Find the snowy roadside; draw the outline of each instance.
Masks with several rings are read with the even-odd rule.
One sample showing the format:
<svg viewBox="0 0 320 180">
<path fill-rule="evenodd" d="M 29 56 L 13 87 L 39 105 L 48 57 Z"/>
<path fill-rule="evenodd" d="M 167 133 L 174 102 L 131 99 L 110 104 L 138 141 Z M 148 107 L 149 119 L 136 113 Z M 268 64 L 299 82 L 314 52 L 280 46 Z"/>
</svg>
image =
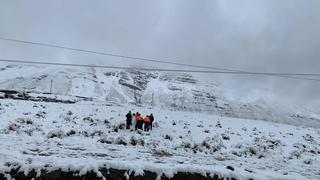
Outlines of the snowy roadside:
<svg viewBox="0 0 320 180">
<path fill-rule="evenodd" d="M 98 169 L 105 168 L 125 169 L 138 175 L 146 171 L 156 172 L 160 177 L 162 173 L 171 178 L 176 172 L 191 172 L 203 174 L 219 175 L 223 177 L 234 177 L 238 179 L 320 179 L 320 173 L 320 143 L 320 130 L 260 121 L 218 117 L 211 115 L 186 112 L 168 111 L 157 109 L 148 109 L 132 107 L 106 106 L 99 104 L 66 104 L 5 100 L 0 100 L 0 173 L 5 173 L 17 167 L 26 174 L 32 170 L 40 173 L 41 169 L 52 171 L 59 169 L 66 171 L 79 171 L 82 175 L 92 170 L 101 175 Z M 124 129 L 124 115 L 129 110 L 138 111 L 144 114 L 154 112 L 158 126 L 150 133 L 131 131 Z"/>
</svg>

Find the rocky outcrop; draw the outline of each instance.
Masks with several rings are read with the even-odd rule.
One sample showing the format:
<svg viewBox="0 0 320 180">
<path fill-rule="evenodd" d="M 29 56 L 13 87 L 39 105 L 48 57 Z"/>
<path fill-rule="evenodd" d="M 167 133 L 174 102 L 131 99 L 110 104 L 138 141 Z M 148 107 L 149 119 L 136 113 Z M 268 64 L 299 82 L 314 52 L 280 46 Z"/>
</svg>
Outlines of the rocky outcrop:
<svg viewBox="0 0 320 180">
<path fill-rule="evenodd" d="M 36 95 L 30 95 L 30 93 L 28 92 L 24 92 L 9 90 L 0 90 L 0 99 L 8 99 L 23 100 L 39 102 L 49 102 L 56 103 L 73 104 L 81 100 L 84 101 L 92 101 L 92 98 L 83 97 L 77 96 L 73 99 L 62 99 L 53 97 L 49 97 L 53 94 L 49 93 L 44 93 Z"/>
</svg>

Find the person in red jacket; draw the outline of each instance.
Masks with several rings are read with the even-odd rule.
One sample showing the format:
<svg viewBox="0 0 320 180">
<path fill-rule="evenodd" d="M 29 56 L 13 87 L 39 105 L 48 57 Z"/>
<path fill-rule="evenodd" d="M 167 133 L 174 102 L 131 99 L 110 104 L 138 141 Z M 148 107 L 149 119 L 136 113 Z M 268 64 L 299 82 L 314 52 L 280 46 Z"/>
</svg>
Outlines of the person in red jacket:
<svg viewBox="0 0 320 180">
<path fill-rule="evenodd" d="M 150 129 L 150 124 L 151 122 L 149 116 L 148 115 L 143 119 L 144 125 L 145 123 L 144 127 L 144 131 L 149 131 Z"/>
</svg>

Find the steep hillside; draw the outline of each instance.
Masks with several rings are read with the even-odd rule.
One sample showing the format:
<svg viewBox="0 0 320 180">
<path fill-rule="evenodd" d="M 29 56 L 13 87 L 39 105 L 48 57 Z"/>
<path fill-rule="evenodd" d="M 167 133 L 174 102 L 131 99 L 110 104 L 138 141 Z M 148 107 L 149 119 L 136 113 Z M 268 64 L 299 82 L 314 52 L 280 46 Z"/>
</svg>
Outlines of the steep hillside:
<svg viewBox="0 0 320 180">
<path fill-rule="evenodd" d="M 122 104 L 132 104 L 149 107 L 159 107 L 163 109 L 197 112 L 204 112 L 227 117 L 243 118 L 248 119 L 257 119 L 297 125 L 320 127 L 320 121 L 318 116 L 309 112 L 297 113 L 302 111 L 298 109 L 290 109 L 275 103 L 261 96 L 260 100 L 249 102 L 237 102 L 229 98 L 225 93 L 229 91 L 221 85 L 217 85 L 211 82 L 205 82 L 200 79 L 196 79 L 190 74 L 183 74 L 159 72 L 126 71 L 89 68 L 70 68 L 49 66 L 19 65 L 1 65 L 0 67 L 0 89 L 18 90 L 22 91 L 27 90 L 34 92 L 50 92 L 52 80 L 52 93 L 62 95 L 69 95 L 87 97 L 91 97 L 96 101 L 110 101 Z"/>
</svg>

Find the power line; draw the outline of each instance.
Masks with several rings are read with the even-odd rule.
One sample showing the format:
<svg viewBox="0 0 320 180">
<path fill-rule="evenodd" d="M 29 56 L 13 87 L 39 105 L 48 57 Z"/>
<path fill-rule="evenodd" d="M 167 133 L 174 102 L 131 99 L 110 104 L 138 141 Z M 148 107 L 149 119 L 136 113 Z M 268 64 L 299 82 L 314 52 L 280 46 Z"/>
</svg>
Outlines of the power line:
<svg viewBox="0 0 320 180">
<path fill-rule="evenodd" d="M 299 77 L 291 76 L 276 76 L 279 77 L 291 79 L 304 80 L 316 81 L 320 81 L 320 79 L 312 78 Z"/>
<path fill-rule="evenodd" d="M 164 61 L 155 59 L 147 58 L 143 58 L 131 56 L 122 55 L 118 54 L 103 52 L 95 51 L 91 50 L 87 50 L 76 48 L 69 47 L 44 43 L 28 41 L 13 39 L 0 37 L 0 40 L 7 41 L 22 43 L 27 44 L 38 45 L 43 46 L 56 48 L 60 49 L 64 49 L 74 51 L 89 53 L 107 56 L 117 57 L 120 58 L 137 60 L 142 61 L 152 62 L 166 64 L 176 65 L 181 66 L 192 67 L 208 69 L 222 70 L 229 71 L 228 69 L 222 68 L 209 67 L 197 65 L 181 63 L 177 63 L 173 61 Z"/>
<path fill-rule="evenodd" d="M 320 73 L 278 73 L 258 72 L 251 72 L 225 68 L 215 67 L 197 65 L 191 64 L 181 63 L 177 63 L 171 60 L 172 61 L 165 61 L 154 59 L 144 58 L 129 56 L 110 53 L 95 51 L 69 47 L 44 43 L 28 41 L 0 37 L 0 40 L 7 41 L 16 42 L 20 43 L 37 45 L 50 47 L 69 50 L 73 51 L 77 51 L 81 52 L 90 53 L 101 55 L 116 57 L 127 59 L 131 59 L 135 60 L 153 62 L 165 64 L 177 65 L 181 66 L 192 67 L 207 69 L 218 70 L 226 71 L 230 71 L 231 74 L 235 73 L 248 74 L 264 75 L 279 76 L 287 78 L 299 79 L 301 77 L 288 77 L 291 76 L 320 76 Z M 197 72 L 207 72 L 205 71 L 194 71 Z M 311 79 L 313 78 L 309 78 L 307 79 Z"/>
<path fill-rule="evenodd" d="M 154 62 L 159 63 L 176 65 L 183 66 L 200 68 L 207 69 L 219 70 L 235 72 L 240 73 L 251 74 L 251 72 L 243 71 L 232 69 L 214 67 L 210 67 L 197 65 L 181 63 L 170 62 L 168 61 L 163 61 L 152 59 L 134 57 L 115 54 L 102 52 L 87 50 L 62 46 L 55 45 L 43 43 L 27 41 L 20 40 L 7 38 L 0 37 L 0 40 L 15 42 L 27 44 L 30 44 L 44 46 L 56 48 L 69 50 L 82 52 L 91 53 L 95 54 L 108 56 L 119 57 L 127 59 L 132 59 L 136 60 Z M 292 79 L 308 80 L 313 81 L 320 81 L 319 79 L 309 78 L 295 77 L 288 73 L 284 73 L 289 75 L 278 75 L 270 74 L 270 76 L 275 76 Z M 319 74 L 297 74 L 295 75 L 308 76 L 315 76 Z M 28 62 L 23 62 L 26 63 Z M 266 75 L 268 74 L 263 74 Z"/>
<path fill-rule="evenodd" d="M 244 75 L 253 75 L 258 76 L 256 75 L 263 76 L 282 76 L 295 75 L 297 74 L 277 73 L 262 73 L 244 72 L 240 72 L 220 71 L 198 70 L 192 70 L 172 69 L 151 68 L 139 68 L 115 66 L 110 66 L 94 65 L 82 64 L 62 63 L 45 62 L 37 61 L 18 60 L 8 59 L 4 59 L 0 58 L 0 62 L 16 63 L 33 64 L 48 65 L 63 66 L 84 67 L 96 68 L 113 69 L 134 70 L 148 71 L 169 72 L 191 73 L 197 73 L 218 74 L 223 74 Z M 297 79 L 310 80 L 315 81 L 319 81 L 320 83 L 320 79 L 305 78 L 299 77 L 293 77 L 289 76 L 288 78 Z"/>
</svg>

